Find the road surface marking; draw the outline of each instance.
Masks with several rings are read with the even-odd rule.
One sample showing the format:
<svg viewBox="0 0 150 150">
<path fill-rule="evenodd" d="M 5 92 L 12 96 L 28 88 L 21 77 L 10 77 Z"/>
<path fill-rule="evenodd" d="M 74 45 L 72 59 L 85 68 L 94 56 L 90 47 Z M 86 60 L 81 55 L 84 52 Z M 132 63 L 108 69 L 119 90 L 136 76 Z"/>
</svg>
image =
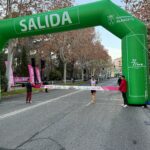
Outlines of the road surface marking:
<svg viewBox="0 0 150 150">
<path fill-rule="evenodd" d="M 86 105 L 87 107 L 92 103 L 90 102 L 87 104 Z"/>
<path fill-rule="evenodd" d="M 0 120 L 3 119 L 13 116 L 26 111 L 29 110 L 36 108 L 49 103 L 56 101 L 62 98 L 70 96 L 80 92 L 83 92 L 81 91 L 77 91 L 70 93 L 56 98 L 48 100 L 44 102 L 36 104 L 37 105 L 29 106 L 29 107 L 14 111 L 0 116 Z"/>
</svg>

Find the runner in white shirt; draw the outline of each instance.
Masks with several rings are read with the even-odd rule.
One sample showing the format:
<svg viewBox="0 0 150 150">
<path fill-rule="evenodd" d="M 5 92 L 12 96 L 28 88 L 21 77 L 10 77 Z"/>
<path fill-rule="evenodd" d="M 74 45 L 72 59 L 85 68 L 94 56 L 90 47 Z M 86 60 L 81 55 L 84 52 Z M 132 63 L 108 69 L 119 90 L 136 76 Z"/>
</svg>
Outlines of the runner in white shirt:
<svg viewBox="0 0 150 150">
<path fill-rule="evenodd" d="M 94 103 L 92 104 L 96 103 L 96 90 L 91 90 L 91 94 L 92 100 L 91 98 L 91 103 Z M 96 78 L 95 80 L 94 76 L 92 76 L 91 81 L 91 86 L 96 86 Z"/>
</svg>

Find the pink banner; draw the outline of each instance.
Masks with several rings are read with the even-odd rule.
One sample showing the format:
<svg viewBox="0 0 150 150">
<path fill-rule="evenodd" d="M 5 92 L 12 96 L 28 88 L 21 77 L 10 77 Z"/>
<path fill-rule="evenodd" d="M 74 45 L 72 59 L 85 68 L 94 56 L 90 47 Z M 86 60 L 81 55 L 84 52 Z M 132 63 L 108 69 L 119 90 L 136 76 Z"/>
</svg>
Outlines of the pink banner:
<svg viewBox="0 0 150 150">
<path fill-rule="evenodd" d="M 35 68 L 37 77 L 38 83 L 41 83 L 41 78 L 40 71 L 38 67 Z"/>
<path fill-rule="evenodd" d="M 9 73 L 10 77 L 9 75 L 10 81 L 10 85 L 13 86 L 14 86 L 14 77 L 13 76 L 12 65 L 10 69 L 10 75 Z M 5 61 L 5 64 L 7 68 L 8 62 L 9 61 Z"/>
<path fill-rule="evenodd" d="M 118 91 L 119 89 L 119 87 L 113 86 L 102 86 L 103 89 L 107 91 L 107 90 L 110 91 Z"/>
<path fill-rule="evenodd" d="M 17 82 L 27 82 L 27 81 L 29 77 L 14 77 L 15 84 Z"/>
<path fill-rule="evenodd" d="M 28 68 L 30 77 L 30 81 L 33 85 L 34 83 L 34 74 L 33 67 L 30 65 L 28 65 Z"/>
</svg>

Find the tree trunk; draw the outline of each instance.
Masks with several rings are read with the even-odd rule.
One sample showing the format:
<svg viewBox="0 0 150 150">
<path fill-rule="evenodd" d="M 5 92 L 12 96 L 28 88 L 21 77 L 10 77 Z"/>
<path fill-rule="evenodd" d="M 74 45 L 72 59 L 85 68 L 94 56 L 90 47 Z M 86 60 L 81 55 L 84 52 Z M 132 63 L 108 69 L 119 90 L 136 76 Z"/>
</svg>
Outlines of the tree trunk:
<svg viewBox="0 0 150 150">
<path fill-rule="evenodd" d="M 12 70 L 11 66 L 12 68 L 13 54 L 13 50 L 17 43 L 17 40 L 10 40 L 8 46 L 8 53 L 7 60 L 8 64 L 6 66 L 6 77 L 8 81 L 7 90 L 8 91 L 12 90 L 11 89 L 11 68 Z"/>
<path fill-rule="evenodd" d="M 84 81 L 84 68 L 81 69 L 82 77 L 82 81 Z"/>
<path fill-rule="evenodd" d="M 11 71 L 13 56 L 13 46 L 12 42 L 14 41 L 9 41 L 8 52 L 7 60 L 6 71 L 6 77 L 8 81 L 7 90 L 8 91 L 12 90 L 11 89 Z"/>
<path fill-rule="evenodd" d="M 94 77 L 96 70 L 94 67 L 92 70 L 92 74 Z"/>
<path fill-rule="evenodd" d="M 68 63 L 64 62 L 64 82 L 66 85 L 66 78 L 67 68 L 67 64 Z"/>
</svg>

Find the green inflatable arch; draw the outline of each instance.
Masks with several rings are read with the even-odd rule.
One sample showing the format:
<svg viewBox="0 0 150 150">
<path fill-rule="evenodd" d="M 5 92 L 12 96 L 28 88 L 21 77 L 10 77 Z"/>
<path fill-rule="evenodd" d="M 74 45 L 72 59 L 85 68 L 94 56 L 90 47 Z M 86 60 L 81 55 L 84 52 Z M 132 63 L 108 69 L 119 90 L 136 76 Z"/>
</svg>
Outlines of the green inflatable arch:
<svg viewBox="0 0 150 150">
<path fill-rule="evenodd" d="M 147 42 L 147 31 L 145 25 L 140 21 L 119 7 L 114 4 L 109 0 L 100 0 L 96 2 L 78 6 L 63 9 L 59 10 L 42 13 L 30 16 L 20 17 L 12 19 L 0 20 L 0 51 L 6 42 L 10 39 L 30 36 L 50 33 L 66 31 L 101 25 L 102 26 L 121 39 L 122 39 L 122 59 L 123 73 L 126 77 L 128 84 L 128 103 L 130 104 L 143 105 L 148 100 L 149 96 L 148 83 L 149 83 L 148 74 L 148 65 Z"/>
</svg>

